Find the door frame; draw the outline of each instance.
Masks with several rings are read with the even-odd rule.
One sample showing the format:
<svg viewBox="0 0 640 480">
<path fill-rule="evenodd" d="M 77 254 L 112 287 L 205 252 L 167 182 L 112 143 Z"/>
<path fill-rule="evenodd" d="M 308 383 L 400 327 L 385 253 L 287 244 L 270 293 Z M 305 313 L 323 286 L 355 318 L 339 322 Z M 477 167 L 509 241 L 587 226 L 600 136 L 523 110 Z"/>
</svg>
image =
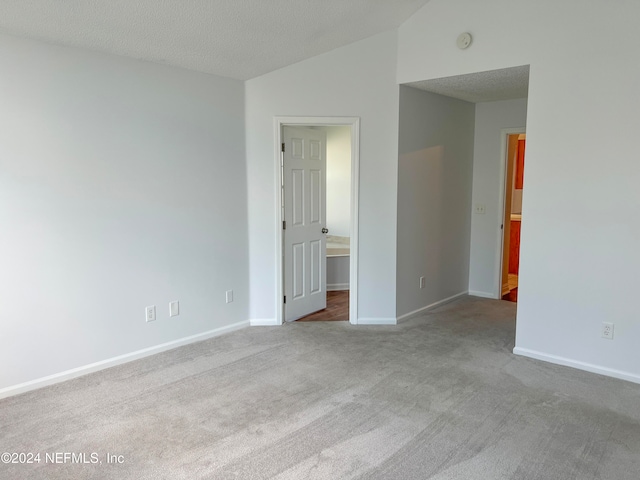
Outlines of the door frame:
<svg viewBox="0 0 640 480">
<path fill-rule="evenodd" d="M 276 219 L 276 237 L 275 241 L 276 267 L 276 296 L 275 300 L 276 310 L 276 324 L 281 326 L 284 322 L 284 269 L 283 244 L 284 240 L 282 210 L 283 201 L 282 194 L 282 176 L 281 161 L 282 127 L 287 126 L 348 126 L 351 130 L 351 168 L 350 249 L 349 322 L 354 325 L 358 323 L 358 243 L 359 184 L 360 138 L 360 117 L 323 117 L 301 116 L 275 116 L 274 121 L 274 158 L 276 193 L 275 215 Z"/>
<path fill-rule="evenodd" d="M 526 127 L 511 127 L 501 129 L 500 137 L 501 145 L 501 157 L 499 179 L 500 191 L 499 195 L 500 203 L 500 207 L 498 210 L 498 225 L 503 225 L 505 216 L 507 185 L 506 186 L 507 178 L 508 146 L 508 136 L 516 134 L 526 134 Z M 500 230 L 496 252 L 495 272 L 494 285 L 497 285 L 494 298 L 498 299 L 502 299 L 502 281 L 504 237 L 505 230 L 504 226 Z"/>
</svg>

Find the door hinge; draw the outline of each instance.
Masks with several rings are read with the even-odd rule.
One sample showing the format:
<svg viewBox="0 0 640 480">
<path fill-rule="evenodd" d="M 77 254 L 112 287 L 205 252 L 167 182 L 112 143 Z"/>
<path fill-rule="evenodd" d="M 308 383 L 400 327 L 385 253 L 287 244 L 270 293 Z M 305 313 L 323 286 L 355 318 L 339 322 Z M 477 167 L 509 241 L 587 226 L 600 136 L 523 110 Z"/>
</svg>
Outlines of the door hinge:
<svg viewBox="0 0 640 480">
<path fill-rule="evenodd" d="M 281 151 L 284 152 L 285 152 L 285 143 L 282 143 L 281 146 Z"/>
<path fill-rule="evenodd" d="M 286 230 L 286 221 L 283 221 L 283 230 Z"/>
<path fill-rule="evenodd" d="M 284 304 L 286 304 L 286 296 L 284 296 Z"/>
</svg>

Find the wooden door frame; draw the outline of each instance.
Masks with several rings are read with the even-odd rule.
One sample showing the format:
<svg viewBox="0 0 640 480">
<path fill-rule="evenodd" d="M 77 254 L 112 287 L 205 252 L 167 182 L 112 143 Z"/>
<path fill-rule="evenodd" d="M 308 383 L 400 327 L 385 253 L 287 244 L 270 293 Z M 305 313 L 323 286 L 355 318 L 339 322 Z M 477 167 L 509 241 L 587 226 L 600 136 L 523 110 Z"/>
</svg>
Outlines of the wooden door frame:
<svg viewBox="0 0 640 480">
<path fill-rule="evenodd" d="M 284 267 L 283 246 L 284 236 L 282 226 L 283 219 L 282 214 L 283 199 L 282 194 L 282 176 L 281 161 L 282 127 L 287 126 L 349 126 L 351 131 L 351 170 L 350 255 L 349 322 L 354 325 L 358 323 L 358 239 L 359 187 L 359 177 L 360 117 L 318 117 L 276 116 L 274 120 L 274 156 L 276 195 L 275 215 L 276 219 L 276 237 L 275 241 L 276 249 L 276 296 L 275 300 L 276 310 L 276 324 L 281 326 L 284 322 Z"/>
<path fill-rule="evenodd" d="M 500 182 L 500 192 L 499 196 L 500 202 L 498 225 L 503 225 L 505 215 L 507 187 L 506 183 L 507 179 L 508 145 L 508 139 L 510 135 L 522 134 L 526 134 L 526 127 L 512 127 L 501 129 L 500 140 L 501 138 L 501 149 Z M 494 282 L 497 286 L 493 297 L 497 299 L 502 299 L 502 278 L 504 249 L 504 239 L 505 229 L 504 225 L 499 235 L 499 241 L 497 246 L 496 271 Z"/>
</svg>

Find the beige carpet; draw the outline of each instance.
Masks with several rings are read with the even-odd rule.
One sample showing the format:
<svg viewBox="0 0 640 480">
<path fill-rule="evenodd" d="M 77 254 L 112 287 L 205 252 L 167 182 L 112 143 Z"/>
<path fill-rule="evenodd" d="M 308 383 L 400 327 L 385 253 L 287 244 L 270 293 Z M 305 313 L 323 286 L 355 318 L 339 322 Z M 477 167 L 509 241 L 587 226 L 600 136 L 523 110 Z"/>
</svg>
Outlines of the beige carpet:
<svg viewBox="0 0 640 480">
<path fill-rule="evenodd" d="M 250 328 L 40 390 L 0 401 L 0 452 L 40 452 L 42 462 L 35 464 L 0 464 L 0 479 L 394 479 L 483 479 L 575 479 L 638 480 L 640 469 L 640 386 L 513 355 L 515 304 L 493 300 L 465 298 L 397 326 L 352 326 L 345 322 L 315 322 Z"/>
</svg>

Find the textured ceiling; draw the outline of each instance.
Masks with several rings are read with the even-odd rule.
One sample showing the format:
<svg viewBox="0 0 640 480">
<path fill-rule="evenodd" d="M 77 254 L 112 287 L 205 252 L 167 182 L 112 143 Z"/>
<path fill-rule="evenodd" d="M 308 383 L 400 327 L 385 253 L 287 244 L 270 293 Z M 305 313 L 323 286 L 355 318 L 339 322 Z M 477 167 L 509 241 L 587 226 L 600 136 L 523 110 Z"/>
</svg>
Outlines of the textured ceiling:
<svg viewBox="0 0 640 480">
<path fill-rule="evenodd" d="M 474 103 L 513 99 L 527 97 L 528 93 L 529 73 L 529 65 L 476 73 L 435 79 L 404 84 L 408 86 L 459 99 Z"/>
<path fill-rule="evenodd" d="M 249 79 L 398 26 L 430 0 L 0 0 L 0 32 L 33 38 L 57 44 L 87 48 L 239 79 Z"/>
</svg>

